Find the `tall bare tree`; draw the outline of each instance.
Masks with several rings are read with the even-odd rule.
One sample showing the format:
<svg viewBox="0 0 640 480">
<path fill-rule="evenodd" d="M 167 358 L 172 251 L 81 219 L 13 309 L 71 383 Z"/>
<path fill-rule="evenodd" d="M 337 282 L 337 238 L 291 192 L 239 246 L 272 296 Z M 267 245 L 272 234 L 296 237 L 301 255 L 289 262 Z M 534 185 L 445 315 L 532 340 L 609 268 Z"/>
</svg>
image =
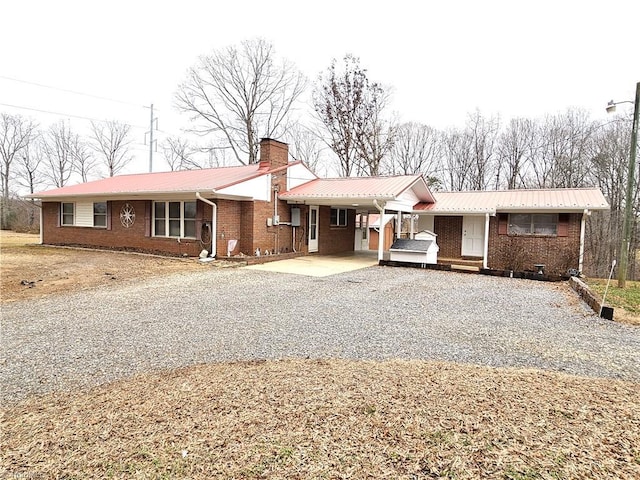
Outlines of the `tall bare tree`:
<svg viewBox="0 0 640 480">
<path fill-rule="evenodd" d="M 356 119 L 356 142 L 359 159 L 359 175 L 368 175 L 375 176 L 380 174 L 383 161 L 389 154 L 396 140 L 397 124 L 395 120 L 388 118 L 384 115 L 389 99 L 389 95 L 379 84 L 373 83 L 365 93 L 365 99 Z"/>
<path fill-rule="evenodd" d="M 441 158 L 442 145 L 439 132 L 429 126 L 413 122 L 409 122 L 400 125 L 397 131 L 395 143 L 390 153 L 388 171 L 394 175 L 423 174 L 428 179 L 435 180 L 441 173 L 440 156 Z"/>
<path fill-rule="evenodd" d="M 498 138 L 498 175 L 504 176 L 507 189 L 526 188 L 527 169 L 532 159 L 533 150 L 535 138 L 535 124 L 532 120 L 524 118 L 513 118 L 501 133 Z"/>
<path fill-rule="evenodd" d="M 203 168 L 196 160 L 195 157 L 197 150 L 188 140 L 175 136 L 167 137 L 162 144 L 163 154 L 171 170 L 171 171 L 196 169 Z"/>
<path fill-rule="evenodd" d="M 623 117 L 618 117 L 595 131 L 590 147 L 590 160 L 586 182 L 591 183 L 599 187 L 609 202 L 610 208 L 609 212 L 599 212 L 592 214 L 587 223 L 586 250 L 588 263 L 594 275 L 605 276 L 608 272 L 613 259 L 618 259 L 624 212 L 628 157 L 630 145 L 630 128 L 629 121 Z M 637 231 L 632 237 L 630 258 L 635 258 L 638 241 Z M 638 198 L 636 189 L 634 202 L 637 206 Z M 638 218 L 638 210 L 636 206 L 636 218 Z M 631 266 L 633 271 L 634 262 L 630 262 Z"/>
<path fill-rule="evenodd" d="M 35 193 L 37 187 L 44 182 L 41 172 L 41 168 L 43 161 L 44 154 L 43 152 L 42 137 L 36 133 L 29 143 L 20 153 L 17 160 L 17 181 L 21 187 L 26 188 L 30 194 Z"/>
<path fill-rule="evenodd" d="M 378 83 L 369 81 L 366 69 L 361 68 L 358 57 L 348 54 L 343 59 L 343 70 L 338 70 L 335 58 L 325 73 L 321 74 L 313 94 L 313 100 L 316 113 L 326 128 L 330 138 L 326 143 L 338 155 L 340 176 L 348 176 L 354 174 L 378 175 L 382 161 L 393 145 L 396 125 L 383 115 L 389 99 L 387 91 Z"/>
<path fill-rule="evenodd" d="M 542 188 L 573 188 L 582 186 L 586 176 L 586 167 L 588 163 L 588 148 L 595 126 L 584 111 L 576 109 L 569 109 L 565 113 L 546 116 L 538 130 L 532 170 L 534 174 L 535 187 Z"/>
<path fill-rule="evenodd" d="M 493 183 L 494 174 L 497 173 L 497 165 L 495 159 L 495 146 L 499 128 L 499 119 L 496 117 L 485 118 L 477 109 L 474 113 L 469 115 L 466 128 L 471 139 L 473 161 L 472 173 L 469 188 L 473 190 L 483 190 L 488 188 L 492 185 L 498 185 Z"/>
<path fill-rule="evenodd" d="M 245 164 L 257 163 L 260 137 L 282 137 L 288 126 L 287 122 L 289 114 L 306 87 L 306 79 L 293 65 L 285 60 L 277 63 L 273 46 L 261 38 L 242 42 L 239 47 L 231 46 L 201 57 L 196 65 L 189 70 L 187 78 L 179 87 L 176 97 L 177 108 L 190 115 L 197 124 L 192 131 L 202 135 L 213 134 L 222 136 L 238 162 Z"/>
<path fill-rule="evenodd" d="M 43 150 L 45 162 L 47 167 L 44 173 L 51 183 L 53 185 L 58 188 L 64 187 L 69 181 L 76 169 L 77 149 L 80 144 L 78 135 L 72 132 L 69 124 L 62 121 L 50 126 L 43 137 Z"/>
<path fill-rule="evenodd" d="M 450 128 L 444 132 L 442 142 L 445 175 L 444 176 L 444 184 L 446 189 L 454 191 L 470 190 L 473 183 L 474 158 L 473 149 L 473 139 L 470 133 L 467 129 L 462 129 Z"/>
<path fill-rule="evenodd" d="M 292 156 L 297 160 L 302 160 L 313 172 L 317 174 L 323 148 L 327 149 L 323 144 L 320 136 L 313 130 L 298 123 L 289 130 L 286 138 L 290 145 L 290 151 Z"/>
<path fill-rule="evenodd" d="M 0 159 L 2 162 L 0 173 L 2 196 L 0 203 L 0 222 L 1 228 L 6 228 L 9 214 L 10 180 L 12 175 L 12 166 L 17 157 L 26 149 L 33 138 L 37 128 L 35 123 L 18 115 L 10 115 L 4 113 L 0 115 Z"/>
<path fill-rule="evenodd" d="M 20 185 L 28 190 L 30 194 L 35 193 L 38 186 L 44 182 L 40 171 L 43 159 L 42 140 L 40 135 L 36 134 L 29 143 L 26 148 L 21 151 L 17 161 L 17 180 Z M 36 222 L 36 212 L 38 208 L 35 199 L 31 199 L 28 214 L 27 224 L 30 229 L 34 227 Z"/>
<path fill-rule="evenodd" d="M 74 155 L 74 169 L 80 176 L 82 182 L 88 182 L 98 169 L 98 161 L 94 155 L 88 143 L 77 135 L 76 134 L 72 140 L 71 149 Z"/>
<path fill-rule="evenodd" d="M 108 176 L 111 177 L 118 174 L 134 157 L 130 152 L 131 139 L 130 138 L 130 125 L 124 124 L 116 121 L 96 122 L 91 121 L 91 146 L 100 157 L 107 169 Z"/>
</svg>

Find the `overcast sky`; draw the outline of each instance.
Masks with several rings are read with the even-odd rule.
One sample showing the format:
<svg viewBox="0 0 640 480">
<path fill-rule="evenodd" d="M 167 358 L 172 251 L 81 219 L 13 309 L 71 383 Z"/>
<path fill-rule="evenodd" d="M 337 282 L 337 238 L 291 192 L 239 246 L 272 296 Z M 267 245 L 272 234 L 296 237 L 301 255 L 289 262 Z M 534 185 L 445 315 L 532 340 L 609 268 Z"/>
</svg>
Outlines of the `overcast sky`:
<svg viewBox="0 0 640 480">
<path fill-rule="evenodd" d="M 44 125 L 69 117 L 79 129 L 89 121 L 76 118 L 115 119 L 140 127 L 134 130 L 141 160 L 128 171 L 144 171 L 148 168 L 143 141 L 149 122 L 149 109 L 142 107 L 154 104 L 162 133 L 179 133 L 178 115 L 173 106 L 174 91 L 198 56 L 258 35 L 273 43 L 277 54 L 290 60 L 313 81 L 335 59 L 351 53 L 359 57 L 370 79 L 393 87 L 393 107 L 403 121 L 417 121 L 439 128 L 464 125 L 467 114 L 478 108 L 484 115 L 500 114 L 504 121 L 516 116 L 539 117 L 575 107 L 586 108 L 594 118 L 603 117 L 607 100 L 632 100 L 640 74 L 640 0 L 567 1 L 499 1 L 495 0 L 393 1 L 324 0 L 315 2 L 289 1 L 126 1 L 4 0 L 0 9 L 0 111 L 34 117 Z M 26 83 L 30 82 L 111 99 L 102 100 Z M 27 109 L 45 110 L 56 114 L 46 114 Z"/>
</svg>

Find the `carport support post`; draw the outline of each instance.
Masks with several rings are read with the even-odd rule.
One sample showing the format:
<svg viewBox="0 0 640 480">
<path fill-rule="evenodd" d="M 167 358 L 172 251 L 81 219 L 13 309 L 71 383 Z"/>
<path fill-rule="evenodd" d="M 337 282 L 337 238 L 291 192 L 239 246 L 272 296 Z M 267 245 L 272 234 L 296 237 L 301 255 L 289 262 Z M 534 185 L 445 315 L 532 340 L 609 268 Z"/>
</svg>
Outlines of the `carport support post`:
<svg viewBox="0 0 640 480">
<path fill-rule="evenodd" d="M 414 234 L 415 236 L 414 229 L 414 217 L 413 212 L 410 216 L 410 239 L 414 239 Z"/>
<path fill-rule="evenodd" d="M 384 236 L 385 228 L 386 224 L 384 224 L 384 214 L 386 202 L 381 205 L 374 198 L 373 203 L 374 205 L 379 212 L 379 221 L 378 250 L 378 260 L 379 262 L 383 260 L 384 244 L 385 239 Z"/>
</svg>

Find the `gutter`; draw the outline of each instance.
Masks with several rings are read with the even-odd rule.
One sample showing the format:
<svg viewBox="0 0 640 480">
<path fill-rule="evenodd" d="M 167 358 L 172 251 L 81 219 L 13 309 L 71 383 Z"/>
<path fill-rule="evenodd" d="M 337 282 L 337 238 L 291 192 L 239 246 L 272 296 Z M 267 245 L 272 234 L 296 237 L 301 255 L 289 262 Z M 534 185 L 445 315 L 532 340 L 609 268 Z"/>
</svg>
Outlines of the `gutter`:
<svg viewBox="0 0 640 480">
<path fill-rule="evenodd" d="M 578 270 L 581 274 L 583 272 L 584 254 L 585 241 L 586 217 L 591 215 L 591 211 L 588 209 L 584 209 L 581 221 L 580 237 L 580 241 L 579 260 Z"/>
<path fill-rule="evenodd" d="M 212 213 L 211 236 L 211 251 L 210 256 L 215 258 L 217 253 L 217 204 L 201 196 L 200 192 L 195 192 L 196 198 L 212 206 Z"/>
</svg>

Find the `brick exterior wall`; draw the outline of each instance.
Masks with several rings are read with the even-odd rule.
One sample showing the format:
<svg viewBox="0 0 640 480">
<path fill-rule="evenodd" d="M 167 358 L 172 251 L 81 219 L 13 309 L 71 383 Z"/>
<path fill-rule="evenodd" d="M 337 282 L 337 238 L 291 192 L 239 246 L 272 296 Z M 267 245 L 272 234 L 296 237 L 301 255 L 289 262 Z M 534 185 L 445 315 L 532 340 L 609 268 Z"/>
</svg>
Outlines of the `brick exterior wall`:
<svg viewBox="0 0 640 480">
<path fill-rule="evenodd" d="M 451 258 L 460 258 L 462 247 L 462 228 L 463 216 L 434 216 L 434 233 L 437 234 L 437 243 L 439 247 L 438 257 Z"/>
<path fill-rule="evenodd" d="M 545 273 L 552 274 L 566 274 L 568 268 L 578 269 L 579 261 L 581 213 L 568 214 L 567 236 L 519 236 L 504 234 L 498 234 L 498 217 L 491 217 L 489 227 L 490 232 L 489 243 L 488 266 L 493 269 L 521 271 L 534 270 L 534 264 L 545 264 Z"/>
<path fill-rule="evenodd" d="M 323 255 L 347 252 L 354 250 L 355 236 L 355 223 L 356 211 L 351 209 L 347 210 L 347 226 L 343 227 L 330 226 L 331 214 L 331 207 L 325 206 L 320 206 L 319 211 L 319 224 L 318 253 Z"/>
<path fill-rule="evenodd" d="M 203 248 L 199 239 L 183 239 L 179 242 L 174 238 L 150 237 L 151 207 L 151 201 L 139 200 L 117 200 L 110 202 L 111 215 L 110 219 L 111 229 L 69 226 L 60 226 L 60 202 L 43 202 L 43 243 L 53 245 L 66 245 L 103 248 L 175 255 L 182 255 L 197 256 Z M 135 223 L 129 228 L 125 228 L 120 221 L 120 210 L 125 203 L 129 203 L 135 208 Z M 211 207 L 205 204 L 204 215 L 197 219 L 197 235 L 200 235 L 202 219 L 209 222 L 211 218 Z M 203 210 L 202 206 L 198 206 L 199 211 Z"/>
<path fill-rule="evenodd" d="M 499 234 L 499 221 L 497 216 L 490 217 L 489 230 L 488 259 L 487 264 L 489 268 L 498 270 L 533 271 L 535 264 L 544 264 L 546 274 L 566 274 L 567 270 L 571 268 L 578 269 L 579 261 L 581 214 L 567 214 L 567 236 L 534 236 Z M 434 233 L 438 234 L 437 241 L 439 249 L 438 258 L 461 258 L 463 216 L 435 216 L 434 221 Z"/>
</svg>

